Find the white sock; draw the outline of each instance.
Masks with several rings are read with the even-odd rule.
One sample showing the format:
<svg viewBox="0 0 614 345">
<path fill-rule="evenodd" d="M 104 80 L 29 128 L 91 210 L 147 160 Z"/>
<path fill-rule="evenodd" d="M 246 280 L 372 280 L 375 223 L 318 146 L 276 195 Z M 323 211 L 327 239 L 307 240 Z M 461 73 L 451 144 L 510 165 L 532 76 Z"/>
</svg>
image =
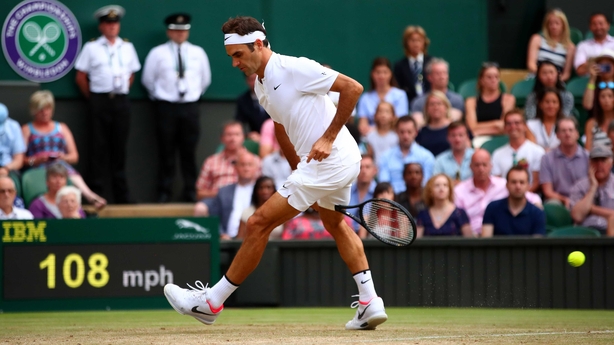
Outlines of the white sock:
<svg viewBox="0 0 614 345">
<path fill-rule="evenodd" d="M 207 294 L 208 301 L 213 308 L 218 308 L 222 306 L 225 301 L 239 286 L 234 284 L 229 281 L 225 275 L 224 275 L 220 281 L 211 288 Z"/>
<path fill-rule="evenodd" d="M 367 303 L 377 296 L 372 279 L 370 270 L 367 270 L 356 273 L 353 277 L 357 285 L 359 292 L 359 302 Z"/>
</svg>

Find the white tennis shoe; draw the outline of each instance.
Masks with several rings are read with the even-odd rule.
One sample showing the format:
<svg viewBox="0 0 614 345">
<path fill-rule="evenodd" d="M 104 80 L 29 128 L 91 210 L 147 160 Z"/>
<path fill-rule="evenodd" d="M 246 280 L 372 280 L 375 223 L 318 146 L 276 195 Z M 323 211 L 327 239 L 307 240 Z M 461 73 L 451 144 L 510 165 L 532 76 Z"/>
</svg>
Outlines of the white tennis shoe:
<svg viewBox="0 0 614 345">
<path fill-rule="evenodd" d="M 211 306 L 207 298 L 207 294 L 210 289 L 206 286 L 203 286 L 202 281 L 195 281 L 196 288 L 187 284 L 190 289 L 185 289 L 173 284 L 166 284 L 164 288 L 164 293 L 169 303 L 179 314 L 191 316 L 203 323 L 209 325 L 213 324 L 223 309 L 223 305 L 216 309 Z"/>
<path fill-rule="evenodd" d="M 357 308 L 356 314 L 353 319 L 347 322 L 345 326 L 346 330 L 374 330 L 379 325 L 385 322 L 388 317 L 385 310 L 383 301 L 381 297 L 374 298 L 366 304 L 358 301 L 353 302 L 351 306 L 353 308 Z M 356 295 L 352 297 L 358 297 Z"/>
</svg>

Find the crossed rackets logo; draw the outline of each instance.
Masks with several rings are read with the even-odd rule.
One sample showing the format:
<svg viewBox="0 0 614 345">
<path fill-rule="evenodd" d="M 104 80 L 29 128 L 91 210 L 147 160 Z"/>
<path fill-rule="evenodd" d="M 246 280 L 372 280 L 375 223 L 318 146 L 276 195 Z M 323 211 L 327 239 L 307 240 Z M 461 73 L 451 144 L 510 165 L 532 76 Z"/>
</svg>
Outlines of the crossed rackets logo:
<svg viewBox="0 0 614 345">
<path fill-rule="evenodd" d="M 18 42 L 24 58 L 30 59 L 31 63 L 40 64 L 47 64 L 56 60 L 62 53 L 65 46 L 64 41 L 64 35 L 60 23 L 48 15 L 41 14 L 32 16 L 25 20 L 19 31 L 20 33 Z"/>
<path fill-rule="evenodd" d="M 81 48 L 81 33 L 78 21 L 68 7 L 56 0 L 23 0 L 12 8 L 4 20 L 0 33 L 0 37 L 3 55 L 10 67 L 19 75 L 25 79 L 35 82 L 42 83 L 54 81 L 65 75 L 72 69 Z"/>
<path fill-rule="evenodd" d="M 32 21 L 25 24 L 22 30 L 25 38 L 29 41 L 36 44 L 30 51 L 27 56 L 32 56 L 41 48 L 47 51 L 51 56 L 55 56 L 56 52 L 47 44 L 49 43 L 53 43 L 59 38 L 61 31 L 60 27 L 54 22 L 47 23 L 42 30 L 38 24 Z"/>
</svg>

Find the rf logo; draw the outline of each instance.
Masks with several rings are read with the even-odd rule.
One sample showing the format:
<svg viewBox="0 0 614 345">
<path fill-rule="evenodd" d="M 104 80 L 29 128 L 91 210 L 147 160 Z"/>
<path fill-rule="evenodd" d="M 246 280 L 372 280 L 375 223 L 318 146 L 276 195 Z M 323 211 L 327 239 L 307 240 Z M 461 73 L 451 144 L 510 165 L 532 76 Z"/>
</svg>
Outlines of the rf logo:
<svg viewBox="0 0 614 345">
<path fill-rule="evenodd" d="M 54 81 L 60 78 L 70 71 L 75 61 L 81 46 L 81 32 L 77 21 L 69 9 L 62 4 L 53 0 L 26 0 L 17 5 L 9 14 L 4 23 L 2 31 L 2 46 L 5 58 L 9 64 L 19 75 L 28 80 L 41 83 Z"/>
</svg>

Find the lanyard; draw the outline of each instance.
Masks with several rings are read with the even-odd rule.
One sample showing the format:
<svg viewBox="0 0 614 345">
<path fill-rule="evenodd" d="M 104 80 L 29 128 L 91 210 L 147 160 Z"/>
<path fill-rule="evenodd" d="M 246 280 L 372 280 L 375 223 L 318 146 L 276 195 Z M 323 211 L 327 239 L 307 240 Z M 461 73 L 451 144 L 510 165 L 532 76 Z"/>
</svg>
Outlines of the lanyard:
<svg viewBox="0 0 614 345">
<path fill-rule="evenodd" d="M 121 53 L 120 48 L 121 50 L 121 45 L 117 47 L 113 53 L 110 52 L 109 47 L 107 43 L 103 43 L 103 44 L 105 47 L 107 54 L 109 58 L 109 66 L 112 67 L 112 59 L 113 57 L 117 52 L 119 65 L 121 67 L 123 67 L 123 61 L 122 63 Z"/>
<path fill-rule="evenodd" d="M 169 41 L 169 47 L 171 51 L 171 55 L 172 55 L 175 62 L 175 70 L 178 76 L 179 74 L 179 69 L 178 54 L 177 54 L 180 49 L 180 47 L 177 43 L 177 52 L 173 47 L 172 41 Z M 185 72 L 187 69 L 187 60 L 188 50 L 186 47 L 182 53 L 182 62 L 184 73 L 184 78 L 185 76 Z"/>
</svg>

